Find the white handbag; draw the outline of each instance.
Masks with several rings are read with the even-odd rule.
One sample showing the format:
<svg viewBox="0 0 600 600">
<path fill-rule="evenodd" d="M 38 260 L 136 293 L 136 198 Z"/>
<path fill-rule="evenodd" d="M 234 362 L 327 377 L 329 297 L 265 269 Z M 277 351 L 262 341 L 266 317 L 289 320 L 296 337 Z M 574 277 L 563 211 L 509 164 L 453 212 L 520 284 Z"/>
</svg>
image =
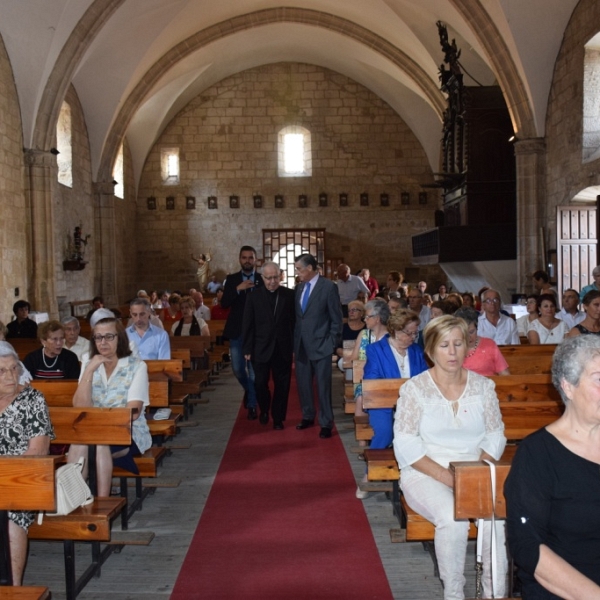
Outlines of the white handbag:
<svg viewBox="0 0 600 600">
<path fill-rule="evenodd" d="M 50 517 L 55 516 L 68 515 L 79 507 L 92 503 L 94 499 L 90 489 L 84 479 L 82 473 L 85 460 L 82 456 L 78 462 L 67 464 L 57 469 L 55 476 L 56 494 L 56 512 L 45 514 Z M 38 518 L 38 523 L 41 525 L 44 514 L 40 512 Z"/>
</svg>

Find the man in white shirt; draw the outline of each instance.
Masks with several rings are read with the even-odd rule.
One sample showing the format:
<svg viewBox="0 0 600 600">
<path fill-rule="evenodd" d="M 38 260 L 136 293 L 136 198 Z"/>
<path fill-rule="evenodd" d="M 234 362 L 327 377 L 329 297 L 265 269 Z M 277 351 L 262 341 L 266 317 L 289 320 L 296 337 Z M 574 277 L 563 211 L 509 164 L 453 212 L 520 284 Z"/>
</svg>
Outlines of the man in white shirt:
<svg viewBox="0 0 600 600">
<path fill-rule="evenodd" d="M 77 355 L 77 356 L 81 363 L 83 354 L 90 351 L 90 342 L 85 338 L 79 336 L 80 330 L 79 320 L 73 316 L 62 318 L 61 323 L 62 323 L 65 335 L 65 342 L 64 347 Z"/>
<path fill-rule="evenodd" d="M 210 308 L 203 304 L 203 297 L 202 293 L 194 289 L 190 289 L 190 295 L 194 301 L 196 306 L 195 316 L 197 319 L 201 318 L 205 321 L 210 321 L 211 315 Z"/>
<path fill-rule="evenodd" d="M 478 334 L 482 337 L 492 338 L 498 345 L 520 344 L 516 322 L 510 317 L 504 315 L 500 313 L 501 301 L 499 292 L 493 289 L 487 289 L 482 296 L 482 302 L 483 312 L 478 321 Z"/>
<path fill-rule="evenodd" d="M 586 316 L 585 312 L 579 310 L 579 293 L 573 289 L 568 289 L 563 293 L 562 300 L 562 309 L 556 314 L 556 318 L 563 320 L 569 328 L 569 331 L 571 329 L 584 320 Z"/>
<path fill-rule="evenodd" d="M 345 264 L 340 264 L 337 268 L 337 273 L 338 277 L 337 284 L 339 294 L 342 307 L 343 315 L 346 319 L 348 315 L 348 304 L 352 301 L 357 299 L 357 294 L 362 291 L 369 297 L 370 292 L 364 281 L 361 277 L 351 275 L 349 266 Z"/>
</svg>

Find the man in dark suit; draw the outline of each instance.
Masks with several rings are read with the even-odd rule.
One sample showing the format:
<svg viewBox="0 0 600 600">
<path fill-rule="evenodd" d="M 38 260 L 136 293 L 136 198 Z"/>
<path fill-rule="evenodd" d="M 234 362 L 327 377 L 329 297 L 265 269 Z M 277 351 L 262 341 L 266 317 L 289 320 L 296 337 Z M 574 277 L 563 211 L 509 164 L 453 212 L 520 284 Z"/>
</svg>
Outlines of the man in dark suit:
<svg viewBox="0 0 600 600">
<path fill-rule="evenodd" d="M 254 372 L 251 363 L 245 360 L 243 350 L 243 340 L 242 325 L 245 305 L 247 297 L 257 289 L 263 286 L 262 277 L 255 271 L 256 251 L 252 246 L 242 246 L 239 255 L 239 260 L 241 267 L 241 271 L 227 276 L 221 303 L 222 308 L 231 309 L 227 319 L 223 334 L 225 338 L 229 339 L 230 345 L 231 364 L 234 374 L 244 389 L 245 395 L 245 402 L 248 409 L 248 419 L 253 420 L 257 418 L 257 400 L 254 385 Z"/>
<path fill-rule="evenodd" d="M 286 415 L 292 368 L 295 314 L 294 291 L 280 286 L 280 268 L 275 262 L 266 262 L 262 270 L 262 278 L 265 285 L 248 296 L 246 301 L 242 327 L 243 348 L 245 359 L 251 361 L 255 376 L 254 384 L 260 411 L 259 419 L 262 425 L 268 423 L 270 409 L 275 429 L 282 430 Z M 269 377 L 273 377 L 274 390 L 272 402 L 269 387 Z"/>
<path fill-rule="evenodd" d="M 337 287 L 333 282 L 319 275 L 316 258 L 308 253 L 296 257 L 295 269 L 300 281 L 297 287 L 295 300 L 296 316 L 294 347 L 297 383 L 302 411 L 302 421 L 297 425 L 297 429 L 304 429 L 313 425 L 316 412 L 313 396 L 313 382 L 316 381 L 319 411 L 320 438 L 330 438 L 333 425 L 333 416 L 331 392 L 332 364 L 332 357 L 341 337 L 343 320 L 339 294 Z"/>
</svg>

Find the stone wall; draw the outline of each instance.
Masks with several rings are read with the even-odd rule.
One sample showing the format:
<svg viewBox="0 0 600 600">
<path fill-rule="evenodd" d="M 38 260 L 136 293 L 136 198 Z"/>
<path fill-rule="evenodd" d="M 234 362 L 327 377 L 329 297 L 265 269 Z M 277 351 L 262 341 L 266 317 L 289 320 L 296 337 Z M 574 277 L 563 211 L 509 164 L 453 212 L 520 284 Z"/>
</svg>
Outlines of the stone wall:
<svg viewBox="0 0 600 600">
<path fill-rule="evenodd" d="M 13 75 L 4 44 L 0 37 L 0 125 L 0 134 L 2 142 L 0 148 L 0 320 L 5 323 L 12 319 L 12 305 L 18 299 L 27 299 L 31 281 L 28 266 L 30 247 L 28 209 L 28 203 L 24 192 L 24 166 L 22 130 L 20 112 Z M 20 288 L 16 297 L 15 288 Z"/>
<path fill-rule="evenodd" d="M 362 86 L 340 74 L 313 65 L 281 63 L 257 68 L 233 75 L 203 92 L 173 119 L 150 152 L 142 174 L 137 201 L 138 284 L 142 287 L 186 288 L 194 283 L 195 266 L 188 254 L 212 251 L 212 270 L 221 275 L 239 268 L 237 258 L 240 244 L 253 244 L 262 257 L 262 228 L 326 228 L 326 255 L 344 258 L 353 271 L 367 265 L 375 276 L 382 280 L 389 269 L 404 271 L 411 261 L 411 235 L 432 228 L 439 199 L 437 192 L 427 189 L 427 205 L 418 204 L 418 193 L 434 178 L 423 149 L 409 128 L 387 104 Z M 312 178 L 277 177 L 277 131 L 288 125 L 299 125 L 310 130 L 312 142 Z M 182 178 L 177 186 L 162 185 L 160 167 L 161 148 L 179 147 Z M 422 269 L 423 276 L 430 275 L 431 283 L 444 278 L 436 268 Z M 186 196 L 196 197 L 196 210 L 186 210 Z M 274 208 L 274 196 L 283 194 L 285 208 Z M 175 210 L 166 210 L 166 196 L 175 196 Z M 156 197 L 157 210 L 147 210 L 147 197 Z M 328 206 L 320 208 L 318 198 L 321 193 L 328 194 Z M 207 197 L 217 196 L 218 208 L 208 209 Z M 229 196 L 239 196 L 240 208 L 230 208 Z M 263 208 L 254 208 L 253 195 L 263 196 Z M 309 206 L 300 209 L 298 196 L 306 193 Z M 401 192 L 410 192 L 410 205 L 401 205 Z M 369 193 L 369 206 L 360 206 L 360 193 Z M 339 194 L 348 193 L 348 207 L 340 207 Z M 380 206 L 380 194 L 389 194 L 389 207 Z"/>
<path fill-rule="evenodd" d="M 556 206 L 568 205 L 576 194 L 587 187 L 600 185 L 600 159 L 583 164 L 582 157 L 584 68 L 585 45 L 600 29 L 600 4 L 594 0 L 581 0 L 575 9 L 566 29 L 562 45 L 557 58 L 549 100 L 546 128 L 547 168 L 547 216 L 548 228 L 553 236 L 549 242 L 555 248 L 556 240 Z"/>
</svg>

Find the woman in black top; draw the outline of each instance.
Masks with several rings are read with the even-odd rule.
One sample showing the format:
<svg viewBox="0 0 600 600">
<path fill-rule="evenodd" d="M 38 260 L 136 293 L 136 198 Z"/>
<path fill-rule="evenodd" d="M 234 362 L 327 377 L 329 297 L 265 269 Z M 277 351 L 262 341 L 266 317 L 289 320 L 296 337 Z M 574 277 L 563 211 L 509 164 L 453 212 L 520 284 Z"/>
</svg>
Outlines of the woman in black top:
<svg viewBox="0 0 600 600">
<path fill-rule="evenodd" d="M 559 345 L 554 356 L 552 371 L 553 382 L 565 403 L 565 412 L 557 421 L 528 437 L 521 443 L 513 461 L 505 487 L 507 510 L 507 535 L 510 551 L 519 569 L 523 598 L 536 600 L 555 599 L 591 600 L 600 598 L 600 338 L 593 336 L 580 336 L 565 341 Z"/>
<path fill-rule="evenodd" d="M 35 379 L 79 379 L 80 365 L 76 354 L 64 348 L 65 334 L 61 323 L 53 320 L 42 323 L 38 328 L 38 335 L 43 347 L 30 353 L 24 359 L 24 365 Z"/>
<path fill-rule="evenodd" d="M 592 290 L 585 295 L 582 302 L 586 313 L 585 319 L 580 323 L 571 329 L 567 335 L 568 338 L 589 334 L 600 335 L 600 291 Z"/>
</svg>

